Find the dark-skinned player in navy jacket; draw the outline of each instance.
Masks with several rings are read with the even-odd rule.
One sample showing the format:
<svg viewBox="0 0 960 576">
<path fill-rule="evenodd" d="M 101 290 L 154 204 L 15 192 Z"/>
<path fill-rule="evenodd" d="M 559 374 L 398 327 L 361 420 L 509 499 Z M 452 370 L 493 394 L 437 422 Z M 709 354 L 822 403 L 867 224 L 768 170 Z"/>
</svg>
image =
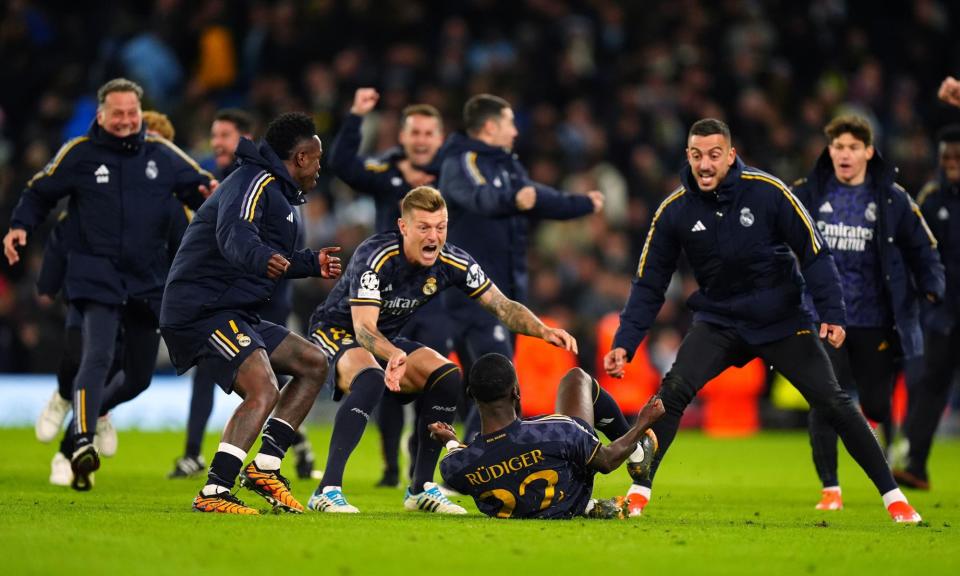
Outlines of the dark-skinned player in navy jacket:
<svg viewBox="0 0 960 576">
<path fill-rule="evenodd" d="M 444 514 L 466 514 L 465 510 L 447 499 L 432 480 L 441 447 L 429 440 L 428 425 L 437 422 L 452 423 L 462 385 L 459 368 L 433 349 L 399 335 L 415 311 L 448 288 L 456 288 L 468 298 L 475 300 L 511 331 L 535 337 L 576 353 L 576 341 L 564 330 L 546 327 L 527 307 L 504 296 L 469 253 L 447 243 L 447 211 L 444 199 L 435 188 L 419 187 L 409 191 L 402 201 L 399 231 L 376 234 L 359 245 L 338 284 L 311 319 L 310 337 L 324 350 L 332 366 L 328 378 L 337 400 L 348 391 L 336 415 L 324 476 L 307 506 L 314 511 L 337 513 L 356 513 L 360 510 L 348 503 L 341 488 L 347 459 L 360 441 L 370 415 L 386 391 L 411 401 L 421 397 L 421 408 L 414 431 L 419 437 L 413 477 L 403 501 L 405 509 Z"/>
<path fill-rule="evenodd" d="M 808 213 L 783 183 L 771 176 L 743 164 L 732 145 L 729 128 L 720 120 L 704 119 L 694 123 L 689 132 L 686 151 L 689 164 L 681 171 L 681 186 L 665 199 L 653 216 L 627 302 L 611 349 L 603 359 L 607 374 L 620 378 L 658 313 L 681 251 L 685 252 L 700 288 L 687 300 L 695 321 L 681 344 L 675 363 L 662 381 L 660 393 L 667 414 L 652 428 L 659 439 L 659 451 L 649 479 L 633 485 L 627 495 L 630 516 L 640 515 L 650 498 L 653 478 L 677 432 L 682 412 L 704 385 L 730 366 L 741 366 L 758 356 L 785 376 L 834 427 L 850 453 L 875 484 L 891 517 L 897 522 L 920 522 L 920 517 L 908 503 L 889 470 L 882 449 L 850 396 L 840 388 L 820 338 L 837 348 L 844 342 L 845 311 L 837 271 L 830 254 Z M 821 323 L 818 329 L 802 301 L 805 286 L 813 297 Z"/>
<path fill-rule="evenodd" d="M 305 201 L 304 192 L 313 188 L 319 175 L 322 148 L 311 117 L 301 113 L 287 113 L 271 122 L 259 147 L 244 137 L 236 150 L 240 165 L 196 214 L 186 232 L 172 266 L 163 298 L 160 326 L 172 360 L 179 374 L 194 366 L 209 369 L 224 392 L 235 392 L 243 399 L 223 431 L 221 442 L 210 466 L 207 482 L 193 502 L 194 511 L 257 515 L 257 510 L 247 506 L 229 492 L 241 473 L 241 485 L 257 493 L 280 510 L 298 513 L 304 508 L 291 494 L 288 481 L 280 474 L 281 460 L 324 383 L 328 364 L 319 348 L 285 328 L 260 318 L 257 314 L 267 300 L 274 296 L 281 278 L 339 277 L 340 259 L 330 254 L 340 248 L 295 249 L 301 220 L 295 216 L 295 207 Z M 243 462 L 262 428 L 262 445 L 254 460 L 244 467 Z M 276 373 L 293 376 L 280 391 Z"/>
<path fill-rule="evenodd" d="M 948 402 L 955 374 L 960 367 L 960 282 L 960 123 L 944 127 L 937 136 L 939 164 L 937 178 L 924 187 L 918 197 L 918 204 L 938 243 L 938 250 L 945 269 L 946 287 L 943 299 L 934 304 L 924 302 L 924 358 L 922 378 L 909 392 L 909 411 L 904 427 L 909 446 L 908 461 L 894 468 L 894 475 L 902 486 L 924 490 L 931 488 L 927 465 L 935 433 Z M 945 99 L 952 93 L 945 79 L 941 97 Z"/>
</svg>

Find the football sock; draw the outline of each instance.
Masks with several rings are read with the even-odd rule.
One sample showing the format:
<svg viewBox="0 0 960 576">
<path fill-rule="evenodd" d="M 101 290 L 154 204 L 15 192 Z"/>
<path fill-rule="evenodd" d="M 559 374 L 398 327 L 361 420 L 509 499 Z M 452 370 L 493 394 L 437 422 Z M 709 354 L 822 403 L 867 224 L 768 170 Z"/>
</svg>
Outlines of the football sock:
<svg viewBox="0 0 960 576">
<path fill-rule="evenodd" d="M 381 442 L 382 454 L 386 471 L 395 473 L 399 473 L 399 449 L 404 421 L 404 406 L 392 395 L 384 395 L 377 409 L 377 423 L 381 433 Z"/>
<path fill-rule="evenodd" d="M 649 501 L 652 493 L 652 488 L 635 484 L 632 484 L 627 493 L 628 495 L 635 493 L 639 494 L 645 498 Z"/>
<path fill-rule="evenodd" d="M 888 507 L 892 504 L 896 502 L 908 502 L 905 496 L 899 488 L 897 488 L 887 492 L 882 495 L 883 502 L 885 507 Z"/>
<path fill-rule="evenodd" d="M 594 426 L 606 436 L 608 440 L 614 441 L 627 433 L 630 427 L 619 406 L 610 394 L 600 386 L 595 378 L 592 384 L 593 388 L 592 393 L 594 412 Z"/>
<path fill-rule="evenodd" d="M 290 424 L 278 418 L 273 417 L 268 419 L 263 431 L 261 448 L 255 459 L 256 466 L 262 470 L 278 470 L 282 458 L 296 436 L 296 432 Z"/>
<path fill-rule="evenodd" d="M 220 486 L 228 490 L 234 486 L 235 480 L 241 469 L 246 458 L 246 451 L 236 446 L 223 442 L 221 442 L 215 455 L 211 463 L 208 475 L 208 486 L 213 485 Z"/>
<path fill-rule="evenodd" d="M 342 480 L 345 467 L 350 455 L 361 439 L 371 413 L 379 402 L 385 391 L 384 372 L 378 368 L 366 368 L 356 375 L 350 387 L 350 392 L 342 401 L 336 415 L 326 464 L 320 486 L 342 486 Z"/>
<path fill-rule="evenodd" d="M 413 494 L 422 492 L 424 483 L 433 481 L 433 476 L 442 446 L 438 442 L 431 440 L 428 425 L 437 422 L 452 424 L 456 412 L 458 396 L 462 386 L 460 369 L 454 364 L 448 363 L 435 370 L 427 379 L 423 394 L 420 413 L 417 419 L 414 433 L 419 437 L 414 472 L 410 489 Z"/>
</svg>

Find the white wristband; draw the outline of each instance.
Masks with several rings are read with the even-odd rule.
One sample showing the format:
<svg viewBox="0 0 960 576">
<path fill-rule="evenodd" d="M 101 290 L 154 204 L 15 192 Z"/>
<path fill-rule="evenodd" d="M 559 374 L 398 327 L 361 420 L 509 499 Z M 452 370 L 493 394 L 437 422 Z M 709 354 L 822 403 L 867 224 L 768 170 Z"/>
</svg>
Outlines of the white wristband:
<svg viewBox="0 0 960 576">
<path fill-rule="evenodd" d="M 459 449 L 462 447 L 459 441 L 454 439 L 447 442 L 445 445 L 446 450 L 449 451 Z"/>
</svg>

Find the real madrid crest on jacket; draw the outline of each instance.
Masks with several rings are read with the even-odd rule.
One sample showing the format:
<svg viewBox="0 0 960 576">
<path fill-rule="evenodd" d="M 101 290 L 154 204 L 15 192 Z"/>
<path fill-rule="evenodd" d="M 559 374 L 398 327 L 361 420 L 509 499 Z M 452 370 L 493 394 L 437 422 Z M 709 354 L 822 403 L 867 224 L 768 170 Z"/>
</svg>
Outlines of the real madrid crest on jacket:
<svg viewBox="0 0 960 576">
<path fill-rule="evenodd" d="M 464 251 L 448 243 L 442 247 L 439 258 L 434 265 L 427 267 L 411 264 L 403 254 L 403 239 L 399 232 L 387 232 L 371 236 L 359 245 L 341 278 L 323 304 L 317 308 L 311 320 L 311 325 L 322 323 L 353 331 L 351 306 L 379 306 L 380 312 L 377 327 L 386 338 L 395 337 L 413 313 L 436 295 L 449 287 L 458 287 L 468 298 L 477 299 L 490 288 L 492 282 L 473 258 Z"/>
<path fill-rule="evenodd" d="M 892 314 L 904 356 L 911 357 L 922 354 L 923 343 L 919 317 L 919 298 L 926 294 L 938 299 L 944 294 L 944 271 L 937 252 L 937 241 L 917 206 L 902 187 L 895 183 L 896 169 L 884 161 L 878 152 L 868 161 L 866 185 L 845 190 L 832 201 L 828 191 L 834 171 L 829 152 L 825 149 L 810 176 L 795 183 L 793 191 L 813 215 L 819 230 L 837 258 L 868 256 L 878 258 L 878 279 L 844 279 L 844 290 L 858 291 L 858 282 L 880 282 L 884 288 L 877 301 L 866 302 L 862 311 L 850 311 L 852 325 L 856 325 L 855 316 L 880 315 L 881 325 L 890 325 L 882 316 Z M 855 304 L 864 299 L 851 296 L 850 301 Z M 868 267 L 856 266 L 851 268 L 860 270 Z"/>
<path fill-rule="evenodd" d="M 681 173 L 682 186 L 666 198 L 655 213 L 644 245 L 631 292 L 613 346 L 625 348 L 630 358 L 642 340 L 660 308 L 681 250 L 685 253 L 699 286 L 686 303 L 694 311 L 696 320 L 734 328 L 747 343 L 756 344 L 771 342 L 812 327 L 812 318 L 801 303 L 805 284 L 813 295 L 821 318 L 832 324 L 844 325 L 844 307 L 834 265 L 822 238 L 809 215 L 785 185 L 773 176 L 745 165 L 738 157 L 726 176 L 714 192 L 705 193 L 699 190 L 688 164 Z"/>
<path fill-rule="evenodd" d="M 212 177 L 175 146 L 163 138 L 145 135 L 145 131 L 122 139 L 111 135 L 94 123 L 87 135 L 67 142 L 49 164 L 29 181 L 11 220 L 11 227 L 23 229 L 30 233 L 41 223 L 60 198 L 68 195 L 70 219 L 80 223 L 70 235 L 64 284 L 69 298 L 90 300 L 107 304 L 120 304 L 131 298 L 148 300 L 157 312 L 169 263 L 168 244 L 172 217 L 179 215 L 171 207 L 171 190 L 186 205 L 196 209 L 203 201 L 197 186 L 207 185 Z"/>
</svg>

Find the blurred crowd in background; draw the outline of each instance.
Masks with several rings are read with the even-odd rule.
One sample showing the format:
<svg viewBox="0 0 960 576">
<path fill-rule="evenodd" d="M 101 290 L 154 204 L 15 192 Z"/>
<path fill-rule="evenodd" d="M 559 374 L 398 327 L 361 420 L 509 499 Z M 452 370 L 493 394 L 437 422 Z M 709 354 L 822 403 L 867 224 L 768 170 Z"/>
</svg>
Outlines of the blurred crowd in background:
<svg viewBox="0 0 960 576">
<path fill-rule="evenodd" d="M 913 195 L 936 171 L 933 136 L 939 126 L 958 119 L 958 112 L 936 101 L 939 80 L 960 70 L 959 5 L 942 0 L 883 3 L 852 0 L 777 1 L 723 0 L 460 0 L 454 1 L 374 0 L 172 0 L 97 2 L 7 0 L 0 9 L 0 216 L 5 228 L 25 182 L 51 159 L 65 139 L 85 133 L 95 113 L 95 88 L 112 77 L 127 76 L 145 87 L 144 108 L 168 113 L 176 129 L 176 143 L 203 164 L 210 165 L 209 129 L 216 109 L 240 106 L 256 115 L 261 128 L 278 113 L 298 109 L 313 114 L 324 147 L 328 148 L 359 87 L 375 86 L 383 97 L 364 125 L 366 151 L 373 154 L 395 145 L 400 110 L 410 103 L 427 102 L 443 112 L 447 132 L 459 129 L 462 105 L 469 96 L 487 91 L 511 101 L 520 131 L 516 151 L 534 179 L 576 194 L 599 188 L 607 195 L 605 214 L 585 220 L 539 225 L 531 250 L 531 308 L 566 326 L 580 341 L 581 365 L 594 370 L 596 319 L 623 306 L 653 210 L 677 184 L 688 126 L 700 117 L 719 117 L 731 125 L 737 150 L 745 161 L 790 182 L 809 171 L 826 143 L 821 129 L 836 113 L 854 111 L 873 121 L 879 151 L 900 168 L 899 180 Z M 28 244 L 24 266 L 0 266 L 0 372 L 53 372 L 60 354 L 63 305 L 37 300 L 33 286 L 46 232 L 40 231 Z M 373 230 L 373 203 L 327 173 L 304 212 L 310 246 L 343 245 L 346 254 Z M 650 341 L 650 356 L 660 370 L 668 368 L 689 318 L 682 302 L 695 283 L 681 268 Z M 306 279 L 296 283 L 294 328 L 301 327 L 331 284 Z"/>
</svg>

